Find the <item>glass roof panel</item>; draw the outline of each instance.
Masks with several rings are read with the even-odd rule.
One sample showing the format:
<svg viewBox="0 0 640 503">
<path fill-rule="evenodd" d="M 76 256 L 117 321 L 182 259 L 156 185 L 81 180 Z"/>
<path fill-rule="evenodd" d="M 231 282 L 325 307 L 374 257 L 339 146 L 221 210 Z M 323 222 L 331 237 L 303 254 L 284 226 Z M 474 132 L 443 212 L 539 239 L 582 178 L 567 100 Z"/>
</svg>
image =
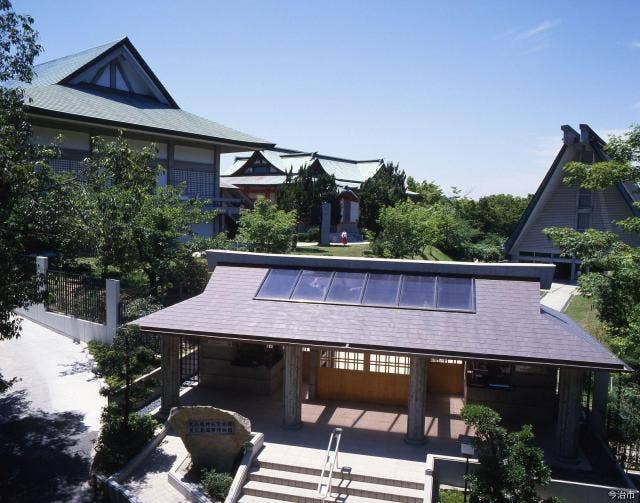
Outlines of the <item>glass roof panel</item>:
<svg viewBox="0 0 640 503">
<path fill-rule="evenodd" d="M 363 304 L 372 305 L 395 306 L 397 302 L 397 295 L 401 276 L 396 274 L 370 274 L 367 283 L 363 300 Z"/>
<path fill-rule="evenodd" d="M 333 279 L 332 283 L 326 298 L 326 302 L 345 303 L 360 303 L 366 277 L 366 273 L 352 272 L 336 272 Z"/>
<path fill-rule="evenodd" d="M 433 276 L 420 276 L 404 275 L 399 302 L 400 307 L 423 308 L 435 308 L 435 286 L 436 278 Z"/>
<path fill-rule="evenodd" d="M 324 300 L 333 272 L 331 271 L 316 271 L 304 270 L 302 273 L 291 298 L 295 300 L 320 301 Z"/>
<path fill-rule="evenodd" d="M 290 296 L 300 271 L 295 269 L 272 269 L 263 283 L 257 295 L 258 298 L 269 299 L 289 299 Z"/>
<path fill-rule="evenodd" d="M 438 277 L 438 309 L 473 310 L 474 306 L 473 291 L 473 283 L 472 278 Z"/>
</svg>

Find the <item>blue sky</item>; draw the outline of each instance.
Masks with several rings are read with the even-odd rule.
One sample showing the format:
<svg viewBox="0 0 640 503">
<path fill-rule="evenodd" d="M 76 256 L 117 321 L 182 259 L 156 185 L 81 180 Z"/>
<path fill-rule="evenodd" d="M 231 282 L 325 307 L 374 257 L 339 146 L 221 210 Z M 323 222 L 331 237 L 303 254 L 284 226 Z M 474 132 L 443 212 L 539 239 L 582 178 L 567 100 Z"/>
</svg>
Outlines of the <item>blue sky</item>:
<svg viewBox="0 0 640 503">
<path fill-rule="evenodd" d="M 182 108 L 287 147 L 352 158 L 368 159 L 381 157 L 396 162 L 411 176 L 435 181 L 444 187 L 457 186 L 472 197 L 498 192 L 533 193 L 560 146 L 562 124 L 588 123 L 603 136 L 623 130 L 640 117 L 640 1 L 488 1 L 469 2 L 349 1 L 240 1 L 221 2 L 51 1 L 13 1 L 16 11 L 33 14 L 45 49 L 41 62 L 128 35 Z"/>
</svg>

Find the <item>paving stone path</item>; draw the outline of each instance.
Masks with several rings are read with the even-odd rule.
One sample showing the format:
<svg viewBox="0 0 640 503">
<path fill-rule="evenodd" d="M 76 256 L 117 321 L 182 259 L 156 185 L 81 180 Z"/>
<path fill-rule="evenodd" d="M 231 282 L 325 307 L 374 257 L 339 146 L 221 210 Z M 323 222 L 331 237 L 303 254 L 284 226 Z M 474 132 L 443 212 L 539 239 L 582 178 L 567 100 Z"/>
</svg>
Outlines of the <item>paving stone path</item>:
<svg viewBox="0 0 640 503">
<path fill-rule="evenodd" d="M 91 461 L 93 443 L 98 433 L 101 410 L 107 400 L 98 393 L 103 383 L 95 378 L 91 370 L 92 362 L 87 347 L 30 321 L 24 319 L 22 336 L 16 339 L 0 342 L 0 372 L 5 378 L 18 377 L 19 381 L 0 397 L 0 501 L 41 502 L 77 502 L 92 501 L 87 482 Z"/>
</svg>

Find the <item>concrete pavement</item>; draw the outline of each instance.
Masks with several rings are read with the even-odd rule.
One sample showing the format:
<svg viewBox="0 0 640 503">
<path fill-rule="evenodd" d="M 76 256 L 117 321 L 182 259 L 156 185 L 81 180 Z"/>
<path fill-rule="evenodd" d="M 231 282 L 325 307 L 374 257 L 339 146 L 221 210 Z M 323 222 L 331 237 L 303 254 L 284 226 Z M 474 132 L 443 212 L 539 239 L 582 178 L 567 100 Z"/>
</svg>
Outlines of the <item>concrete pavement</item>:
<svg viewBox="0 0 640 503">
<path fill-rule="evenodd" d="M 0 371 L 5 379 L 20 378 L 0 399 L 0 501 L 42 502 L 53 501 L 92 501 L 86 483 L 89 472 L 93 443 L 98 434 L 101 411 L 107 400 L 98 393 L 103 383 L 95 378 L 91 370 L 92 364 L 86 345 L 71 340 L 28 320 L 23 320 L 21 338 L 0 342 Z"/>
<path fill-rule="evenodd" d="M 578 287 L 574 285 L 559 283 L 552 283 L 551 287 L 541 300 L 541 304 L 558 311 L 564 311 L 573 295 L 575 294 Z"/>
</svg>

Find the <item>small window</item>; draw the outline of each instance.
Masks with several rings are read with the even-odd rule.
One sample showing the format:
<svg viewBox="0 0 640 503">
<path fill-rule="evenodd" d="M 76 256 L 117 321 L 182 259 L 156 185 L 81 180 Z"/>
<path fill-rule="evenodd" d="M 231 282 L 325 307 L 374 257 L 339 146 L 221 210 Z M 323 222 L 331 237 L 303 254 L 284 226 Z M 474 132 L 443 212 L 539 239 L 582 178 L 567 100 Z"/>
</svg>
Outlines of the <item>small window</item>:
<svg viewBox="0 0 640 503">
<path fill-rule="evenodd" d="M 590 226 L 590 214 L 588 213 L 578 213 L 577 228 L 578 231 L 583 231 L 587 230 Z"/>
<path fill-rule="evenodd" d="M 364 286 L 366 275 L 365 273 L 349 272 L 336 272 L 326 299 L 327 302 L 348 303 L 360 303 Z"/>
<path fill-rule="evenodd" d="M 402 287 L 401 291 L 399 304 L 401 307 L 422 308 L 434 308 L 436 304 L 435 299 L 435 288 L 436 278 L 433 276 L 412 276 L 406 275 L 403 279 Z"/>
<path fill-rule="evenodd" d="M 324 300 L 333 273 L 330 271 L 314 271 L 304 270 L 301 275 L 293 293 L 292 298 L 294 300 L 320 301 Z"/>
<path fill-rule="evenodd" d="M 437 305 L 438 309 L 469 310 L 473 310 L 473 283 L 471 278 L 439 277 L 437 285 Z"/>
<path fill-rule="evenodd" d="M 586 189 L 580 188 L 578 198 L 578 208 L 583 209 L 587 209 L 592 207 L 592 194 L 590 190 Z"/>
<path fill-rule="evenodd" d="M 394 306 L 397 302 L 397 297 L 400 280 L 400 276 L 395 274 L 370 274 L 363 299 L 363 304 L 371 305 Z"/>
<path fill-rule="evenodd" d="M 258 298 L 273 299 L 288 299 L 290 296 L 300 272 L 299 270 L 291 269 L 272 269 L 263 283 L 257 295 Z"/>
</svg>

